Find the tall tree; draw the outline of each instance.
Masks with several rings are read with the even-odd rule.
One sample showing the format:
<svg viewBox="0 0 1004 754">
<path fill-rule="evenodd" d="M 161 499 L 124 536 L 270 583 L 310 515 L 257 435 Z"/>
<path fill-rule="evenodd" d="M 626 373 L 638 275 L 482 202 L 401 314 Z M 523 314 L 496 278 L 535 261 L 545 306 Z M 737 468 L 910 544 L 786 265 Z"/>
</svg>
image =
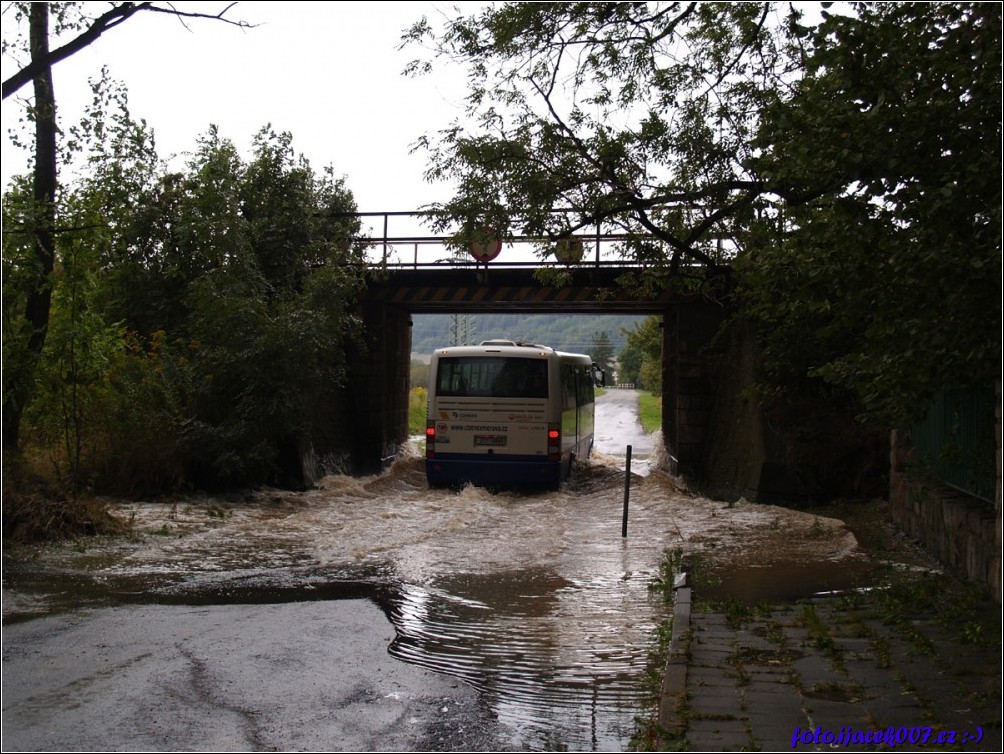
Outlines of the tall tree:
<svg viewBox="0 0 1004 754">
<path fill-rule="evenodd" d="M 853 15 L 830 15 L 815 27 L 799 28 L 797 38 L 806 53 L 806 74 L 789 92 L 767 104 L 756 143 L 756 169 L 789 194 L 800 193 L 809 199 L 785 204 L 781 237 L 764 244 L 747 243 L 750 252 L 741 259 L 747 312 L 761 323 L 769 364 L 781 381 L 817 376 L 859 398 L 861 411 L 891 423 L 908 423 L 921 417 L 936 390 L 959 387 L 989 388 L 1001 373 L 1001 5 L 989 3 L 866 3 L 855 6 Z M 753 223 L 750 236 L 764 231 Z"/>
<path fill-rule="evenodd" d="M 93 43 L 103 34 L 141 12 L 163 13 L 182 19 L 211 19 L 243 27 L 250 24 L 225 18 L 233 2 L 216 14 L 185 11 L 170 4 L 124 2 L 115 4 L 98 17 L 89 17 L 84 3 L 15 3 L 17 17 L 28 21 L 28 61 L 1 85 L 4 100 L 31 82 L 34 90 L 34 102 L 28 115 L 35 123 L 33 209 L 19 214 L 27 223 L 23 229 L 34 238 L 34 276 L 25 296 L 24 326 L 19 329 L 24 336 L 23 348 L 19 348 L 19 357 L 8 364 L 4 379 L 2 441 L 5 451 L 17 451 L 23 412 L 32 394 L 37 363 L 46 341 L 52 300 L 52 274 L 55 263 L 55 234 L 57 230 L 57 193 L 58 189 L 57 148 L 58 134 L 56 100 L 52 78 L 52 67 Z M 53 31 L 58 35 L 69 32 L 73 37 L 53 50 L 49 39 Z M 17 40 L 4 40 L 4 54 L 16 54 Z M 55 29 L 50 28 L 51 9 L 58 22 Z"/>
<path fill-rule="evenodd" d="M 608 378 L 612 379 L 615 368 L 615 358 L 614 349 L 609 334 L 605 331 L 594 331 L 592 338 L 592 342 L 589 353 L 592 357 L 594 362 L 604 371 Z"/>
<path fill-rule="evenodd" d="M 769 360 L 801 378 L 827 381 L 851 392 L 867 413 L 890 422 L 904 421 L 924 408 L 932 391 L 946 385 L 991 380 L 1000 373 L 1001 5 L 986 3 L 857 3 L 841 6 L 768 3 L 504 3 L 450 21 L 439 31 L 423 20 L 409 29 L 404 42 L 426 44 L 433 58 L 414 62 L 411 73 L 426 72 L 441 59 L 468 66 L 470 125 L 455 123 L 417 143 L 428 155 L 428 178 L 453 180 L 459 188 L 453 200 L 437 206 L 441 227 L 460 227 L 464 236 L 486 227 L 542 238 L 542 255 L 559 239 L 601 223 L 626 231 L 625 253 L 662 279 L 725 277 L 766 336 Z"/>
<path fill-rule="evenodd" d="M 3 402 L 3 446 L 5 450 L 17 450 L 23 411 L 30 397 L 38 360 L 43 348 L 48 328 L 52 295 L 52 277 L 55 261 L 55 240 L 57 179 L 57 139 L 56 106 L 49 52 L 49 3 L 32 3 L 29 8 L 30 66 L 33 70 L 35 104 L 33 110 L 35 129 L 35 148 L 31 212 L 23 215 L 32 240 L 34 255 L 33 275 L 28 283 L 24 309 L 26 339 L 17 359 L 7 367 L 13 367 L 13 373 L 5 375 Z"/>
</svg>

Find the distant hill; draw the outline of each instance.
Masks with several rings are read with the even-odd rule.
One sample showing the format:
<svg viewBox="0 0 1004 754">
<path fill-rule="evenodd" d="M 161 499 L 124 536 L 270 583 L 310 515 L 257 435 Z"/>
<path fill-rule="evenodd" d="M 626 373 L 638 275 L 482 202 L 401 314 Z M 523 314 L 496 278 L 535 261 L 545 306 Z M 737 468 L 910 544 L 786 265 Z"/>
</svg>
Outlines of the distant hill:
<svg viewBox="0 0 1004 754">
<path fill-rule="evenodd" d="M 437 348 L 454 344 L 452 334 L 457 325 L 472 332 L 472 337 L 466 338 L 469 344 L 491 339 L 507 339 L 531 342 L 549 346 L 559 350 L 588 353 L 594 341 L 594 332 L 606 332 L 616 355 L 621 351 L 626 339 L 621 329 L 631 329 L 646 318 L 642 315 L 544 314 L 488 314 L 466 315 L 468 322 L 456 321 L 454 315 L 417 315 L 412 315 L 412 352 L 427 355 Z"/>
</svg>

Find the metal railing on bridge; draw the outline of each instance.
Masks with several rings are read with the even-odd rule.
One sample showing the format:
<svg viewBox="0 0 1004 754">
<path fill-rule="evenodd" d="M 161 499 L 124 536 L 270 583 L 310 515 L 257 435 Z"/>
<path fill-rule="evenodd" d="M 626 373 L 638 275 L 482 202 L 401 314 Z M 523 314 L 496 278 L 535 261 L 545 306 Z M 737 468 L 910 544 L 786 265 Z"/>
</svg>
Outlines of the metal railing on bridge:
<svg viewBox="0 0 1004 754">
<path fill-rule="evenodd" d="M 449 245 L 453 238 L 448 235 L 435 236 L 422 233 L 424 219 L 432 216 L 429 212 L 412 211 L 408 212 L 364 212 L 354 213 L 364 224 L 364 235 L 354 240 L 367 244 L 365 261 L 373 266 L 397 269 L 429 269 L 493 267 L 512 268 L 535 268 L 543 265 L 588 267 L 644 267 L 642 263 L 624 257 L 618 245 L 633 237 L 623 233 L 611 233 L 598 226 L 590 233 L 553 241 L 554 252 L 542 260 L 533 244 L 550 241 L 539 237 L 517 236 L 500 243 L 500 249 L 493 255 L 489 244 L 478 244 L 465 252 Z M 482 259 L 474 257 L 480 251 Z M 370 217 L 377 222 L 367 222 Z"/>
</svg>

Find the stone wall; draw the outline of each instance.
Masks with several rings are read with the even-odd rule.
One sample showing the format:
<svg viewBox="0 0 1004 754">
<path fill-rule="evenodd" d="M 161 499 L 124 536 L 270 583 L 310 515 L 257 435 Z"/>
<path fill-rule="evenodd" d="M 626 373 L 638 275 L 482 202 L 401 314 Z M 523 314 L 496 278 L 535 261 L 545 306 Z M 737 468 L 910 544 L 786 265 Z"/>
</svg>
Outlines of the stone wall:
<svg viewBox="0 0 1004 754">
<path fill-rule="evenodd" d="M 998 381 L 996 397 L 996 493 L 993 505 L 911 473 L 913 447 L 907 430 L 894 431 L 891 438 L 890 509 L 893 520 L 899 528 L 919 542 L 947 568 L 973 582 L 987 585 L 998 602 L 1002 601 L 1001 559 L 1002 545 L 1001 492 L 1001 386 Z"/>
<path fill-rule="evenodd" d="M 407 311 L 376 302 L 371 302 L 359 307 L 357 312 L 362 324 L 358 337 L 347 349 L 348 371 L 345 384 L 336 401 L 329 405 L 317 406 L 307 442 L 299 449 L 304 483 L 308 486 L 329 473 L 372 474 L 381 471 L 397 454 L 408 438 L 408 400 L 410 369 L 411 334 L 410 316 Z"/>
<path fill-rule="evenodd" d="M 698 486 L 708 495 L 730 500 L 741 497 L 758 502 L 800 507 L 842 498 L 863 499 L 885 497 L 888 487 L 888 432 L 882 427 L 861 425 L 848 411 L 843 411 L 808 393 L 800 395 L 791 390 L 782 395 L 763 395 L 757 388 L 763 361 L 755 328 L 751 324 L 735 320 L 721 335 L 712 373 L 713 391 Z"/>
<path fill-rule="evenodd" d="M 670 307 L 663 315 L 663 336 L 662 359 L 663 383 L 662 420 L 664 440 L 672 458 L 671 472 L 692 476 L 702 476 L 706 467 L 706 446 L 715 382 L 715 365 L 718 360 L 710 346 L 728 313 L 723 307 L 699 301 Z"/>
</svg>

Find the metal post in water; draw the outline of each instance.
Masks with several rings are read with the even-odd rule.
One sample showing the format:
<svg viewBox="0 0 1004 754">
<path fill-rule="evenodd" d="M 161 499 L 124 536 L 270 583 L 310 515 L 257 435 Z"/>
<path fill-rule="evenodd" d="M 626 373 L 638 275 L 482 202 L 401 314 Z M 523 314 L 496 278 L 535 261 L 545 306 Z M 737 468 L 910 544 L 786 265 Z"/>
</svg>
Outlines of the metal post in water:
<svg viewBox="0 0 1004 754">
<path fill-rule="evenodd" d="M 624 498 L 622 524 L 622 538 L 626 538 L 627 534 L 628 514 L 630 489 L 631 467 L 631 462 L 632 446 L 628 444 L 626 452 L 626 468 Z"/>
</svg>

